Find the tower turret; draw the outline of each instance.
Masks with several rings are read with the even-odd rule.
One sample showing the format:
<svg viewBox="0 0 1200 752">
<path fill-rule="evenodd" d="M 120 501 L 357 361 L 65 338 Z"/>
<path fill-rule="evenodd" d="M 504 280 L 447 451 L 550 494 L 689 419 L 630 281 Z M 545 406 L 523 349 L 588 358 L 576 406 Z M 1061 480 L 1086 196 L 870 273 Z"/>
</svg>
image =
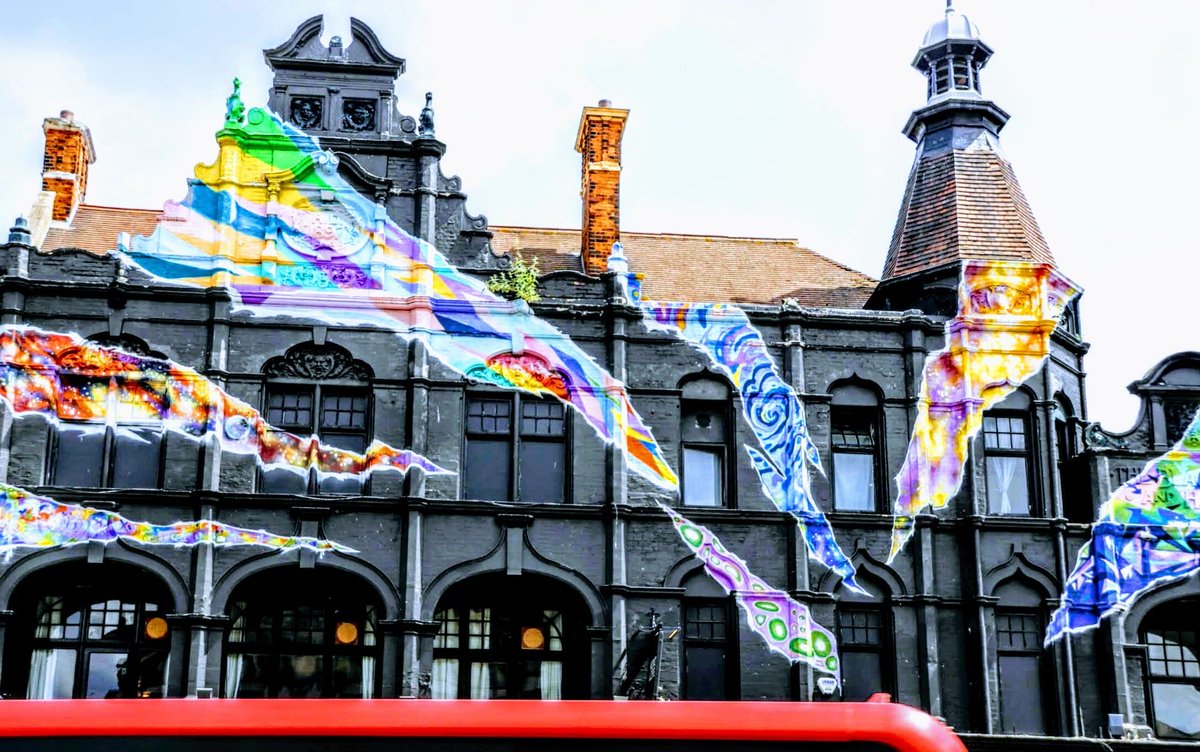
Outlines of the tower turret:
<svg viewBox="0 0 1200 752">
<path fill-rule="evenodd" d="M 999 136 L 1010 115 L 983 95 L 981 72 L 994 51 L 981 39 L 978 28 L 948 0 L 945 15 L 930 26 L 911 64 L 926 77 L 926 103 L 912 113 L 902 131 L 918 145 L 880 283 L 867 306 L 875 308 L 898 309 L 918 308 L 932 314 L 953 315 L 956 305 L 956 286 L 961 262 L 967 259 L 1054 262 L 1051 254 L 1007 158 L 1000 149 Z"/>
</svg>

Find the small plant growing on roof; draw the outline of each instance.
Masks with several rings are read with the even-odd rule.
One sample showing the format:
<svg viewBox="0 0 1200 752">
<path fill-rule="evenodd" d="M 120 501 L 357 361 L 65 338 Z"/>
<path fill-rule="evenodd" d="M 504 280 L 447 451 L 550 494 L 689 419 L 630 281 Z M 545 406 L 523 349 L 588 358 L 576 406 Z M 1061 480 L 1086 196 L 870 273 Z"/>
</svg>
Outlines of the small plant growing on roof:
<svg viewBox="0 0 1200 752">
<path fill-rule="evenodd" d="M 520 299 L 528 303 L 533 303 L 540 300 L 537 287 L 539 273 L 538 260 L 535 258 L 527 262 L 521 253 L 519 248 L 514 248 L 512 262 L 509 268 L 491 277 L 487 283 L 489 290 L 498 295 L 510 300 Z"/>
</svg>

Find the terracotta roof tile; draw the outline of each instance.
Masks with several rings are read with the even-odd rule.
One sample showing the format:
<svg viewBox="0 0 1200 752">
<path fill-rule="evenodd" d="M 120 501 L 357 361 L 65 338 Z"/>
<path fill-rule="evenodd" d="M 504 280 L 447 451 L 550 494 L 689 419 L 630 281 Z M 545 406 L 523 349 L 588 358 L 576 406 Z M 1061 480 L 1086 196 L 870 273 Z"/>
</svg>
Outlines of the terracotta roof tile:
<svg viewBox="0 0 1200 752">
<path fill-rule="evenodd" d="M 100 254 L 115 250 L 119 232 L 127 232 L 133 235 L 148 235 L 153 232 L 162 211 L 87 205 L 80 205 L 69 227 L 51 226 L 41 247 L 50 250 L 62 248 L 76 248 Z"/>
<path fill-rule="evenodd" d="M 1035 261 L 1053 263 L 1053 257 L 1040 230 L 1008 160 L 991 148 L 973 147 L 918 159 L 910 175 L 884 269 L 884 278 L 888 279 L 934 268 L 968 258 Z"/>
<path fill-rule="evenodd" d="M 795 240 L 625 232 L 621 235 L 632 269 L 645 274 L 644 293 L 650 299 L 696 302 L 778 303 L 794 297 L 800 305 L 818 307 L 861 308 L 874 288 L 875 280 L 800 246 Z M 79 207 L 70 227 L 52 227 L 42 245 L 44 249 L 76 248 L 102 254 L 115 248 L 120 231 L 143 236 L 152 233 L 161 211 L 84 205 Z M 569 270 L 581 271 L 579 230 L 492 226 L 494 252 L 507 253 L 519 248 L 527 256 L 538 258 L 541 273 Z"/>
<path fill-rule="evenodd" d="M 696 302 L 778 303 L 794 297 L 801 306 L 861 308 L 875 287 L 875 280 L 805 248 L 795 240 L 630 232 L 622 231 L 621 239 L 632 270 L 645 274 L 643 293 L 649 299 Z M 494 251 L 504 253 L 519 248 L 524 255 L 538 258 L 541 273 L 566 269 L 581 271 L 579 230 L 492 226 Z"/>
</svg>

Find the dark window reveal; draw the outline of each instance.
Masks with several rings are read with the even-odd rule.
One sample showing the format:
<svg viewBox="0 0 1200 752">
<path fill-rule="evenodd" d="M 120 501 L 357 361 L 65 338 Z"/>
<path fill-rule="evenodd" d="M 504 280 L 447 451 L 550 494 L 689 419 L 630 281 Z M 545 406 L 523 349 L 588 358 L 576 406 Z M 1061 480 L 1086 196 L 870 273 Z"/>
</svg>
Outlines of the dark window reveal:
<svg viewBox="0 0 1200 752">
<path fill-rule="evenodd" d="M 1031 515 L 1028 426 L 1027 417 L 1019 414 L 996 414 L 983 416 L 983 429 L 988 509 L 989 514 L 1010 515 Z"/>
<path fill-rule="evenodd" d="M 878 409 L 868 407 L 851 407 L 835 405 L 831 407 L 831 415 L 834 503 L 834 509 L 853 511 L 877 511 L 876 479 L 878 472 Z"/>
<path fill-rule="evenodd" d="M 369 392 L 362 388 L 314 385 L 272 384 L 267 393 L 266 421 L 277 429 L 305 438 L 316 434 L 325 445 L 358 453 L 364 452 L 368 443 Z M 319 477 L 315 469 L 308 471 L 273 468 L 262 472 L 261 490 L 270 493 L 336 493 L 357 494 L 363 492 L 363 480 L 357 477 L 343 478 L 332 476 Z"/>
<path fill-rule="evenodd" d="M 683 468 L 682 479 L 682 500 L 685 505 L 694 506 L 720 507 L 727 504 L 725 489 L 727 485 L 726 459 L 728 450 L 727 412 L 728 407 L 726 402 L 684 399 L 681 404 L 681 428 Z"/>
<path fill-rule="evenodd" d="M 500 500 L 558 503 L 565 500 L 566 470 L 566 412 L 561 402 L 535 399 L 520 395 L 501 397 L 472 397 L 467 400 L 465 472 L 464 496 L 469 499 Z"/>
<path fill-rule="evenodd" d="M 1042 640 L 1043 630 L 1042 619 L 1036 611 L 1025 611 L 1010 609 L 997 609 L 995 616 L 1000 692 L 1001 732 L 1009 733 L 1046 734 L 1047 728 L 1043 690 Z"/>
<path fill-rule="evenodd" d="M 89 488 L 158 488 L 160 484 L 163 432 L 160 418 L 147 413 L 146 405 L 165 411 L 167 398 L 162 384 L 127 379 L 83 377 L 63 374 L 60 378 L 59 422 L 56 433 L 57 439 L 50 481 L 53 485 Z"/>
<path fill-rule="evenodd" d="M 684 610 L 684 669 L 685 677 L 684 698 L 690 700 L 718 700 L 731 699 L 729 692 L 730 640 L 736 630 L 730 618 L 730 603 L 725 601 L 687 601 Z"/>
<path fill-rule="evenodd" d="M 889 691 L 888 674 L 885 670 L 885 654 L 890 644 L 889 621 L 882 607 L 864 605 L 843 607 L 838 610 L 839 629 L 839 644 L 841 651 L 841 668 L 843 680 L 842 699 L 848 701 L 863 701 L 875 693 Z"/>
</svg>

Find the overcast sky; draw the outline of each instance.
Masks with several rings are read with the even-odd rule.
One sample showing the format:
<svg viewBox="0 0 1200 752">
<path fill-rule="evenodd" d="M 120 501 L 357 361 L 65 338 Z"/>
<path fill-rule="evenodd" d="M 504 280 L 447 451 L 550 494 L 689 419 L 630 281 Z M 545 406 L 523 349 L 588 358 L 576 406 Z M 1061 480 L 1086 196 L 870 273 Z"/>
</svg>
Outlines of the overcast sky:
<svg viewBox="0 0 1200 752">
<path fill-rule="evenodd" d="M 873 276 L 880 274 L 914 149 L 899 129 L 924 99 L 923 78 L 908 66 L 928 25 L 944 12 L 941 0 L 673 2 L 666 0 L 583 2 L 350 2 L 303 0 L 280 3 L 57 2 L 6 4 L 0 41 L 0 133 L 6 177 L 0 183 L 0 222 L 27 211 L 39 186 L 42 118 L 67 108 L 91 128 L 98 156 L 89 179 L 88 203 L 149 208 L 183 196 L 194 164 L 212 161 L 230 79 L 240 76 L 247 105 L 264 105 L 270 78 L 260 50 L 283 43 L 302 20 L 324 11 L 328 35 L 348 36 L 351 13 L 373 27 L 387 49 L 408 61 L 396 91 L 402 113 L 417 116 L 426 90 L 434 91 L 438 135 L 449 147 L 442 170 L 462 177 L 470 208 L 496 224 L 579 227 L 579 157 L 572 148 L 581 108 L 605 97 L 632 110 L 624 140 L 621 224 L 627 230 L 789 238 Z M 1200 252 L 1197 236 L 1200 111 L 1200 3 L 1163 0 L 1145 4 L 1057 0 L 957 0 L 996 52 L 982 76 L 985 94 L 1013 116 L 1001 140 L 1061 269 L 1086 289 L 1082 304 L 1090 415 L 1111 431 L 1129 428 L 1139 406 L 1124 388 L 1170 352 L 1200 348 L 1194 327 Z"/>
</svg>

